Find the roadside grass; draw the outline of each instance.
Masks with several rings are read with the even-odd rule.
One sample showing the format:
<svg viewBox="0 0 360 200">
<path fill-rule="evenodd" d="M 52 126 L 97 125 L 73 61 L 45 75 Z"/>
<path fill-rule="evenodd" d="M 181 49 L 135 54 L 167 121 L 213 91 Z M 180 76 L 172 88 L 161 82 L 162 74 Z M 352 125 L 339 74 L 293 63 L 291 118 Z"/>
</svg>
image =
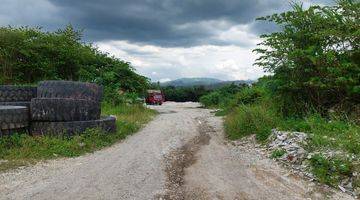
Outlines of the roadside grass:
<svg viewBox="0 0 360 200">
<path fill-rule="evenodd" d="M 273 158 L 279 158 L 285 154 L 287 152 L 283 149 L 277 149 L 272 152 L 270 157 Z"/>
<path fill-rule="evenodd" d="M 357 164 L 360 159 L 360 126 L 350 121 L 344 121 L 337 119 L 327 119 L 322 117 L 318 114 L 311 114 L 303 118 L 283 118 L 269 106 L 261 103 L 259 104 L 241 105 L 226 115 L 224 124 L 226 133 L 229 139 L 235 140 L 248 135 L 255 134 L 258 141 L 262 143 L 266 143 L 268 137 L 271 133 L 271 129 L 275 128 L 279 130 L 288 131 L 297 131 L 304 132 L 308 134 L 309 139 L 305 147 L 307 151 L 316 153 L 309 161 L 311 170 L 319 182 L 327 184 L 335 187 L 343 177 L 350 176 L 353 172 L 360 173 L 360 164 Z M 344 152 L 341 154 L 349 156 L 343 156 L 327 157 L 318 152 L 330 151 Z M 270 156 L 274 158 L 280 157 L 282 152 L 275 150 Z M 360 180 L 355 180 L 354 185 L 360 186 Z"/>
<path fill-rule="evenodd" d="M 271 129 L 277 126 L 279 122 L 279 118 L 277 117 L 275 112 L 270 109 L 266 106 L 261 104 L 257 104 L 255 105 L 241 105 L 236 108 L 225 117 L 225 121 L 224 125 L 225 127 L 225 131 L 229 139 L 234 140 L 238 139 L 242 137 L 250 135 L 255 134 L 257 139 L 260 141 L 265 141 L 271 133 Z"/>
<path fill-rule="evenodd" d="M 286 119 L 282 121 L 278 128 L 282 130 L 298 131 L 307 133 L 310 138 L 310 143 L 306 146 L 310 151 L 331 149 L 335 149 L 360 156 L 360 126 L 351 122 L 346 122 L 346 121 L 326 119 L 317 114 L 313 114 L 303 119 Z"/>
<path fill-rule="evenodd" d="M 40 160 L 52 159 L 62 157 L 74 157 L 79 156 L 85 153 L 90 153 L 113 144 L 133 133 L 139 130 L 145 123 L 149 122 L 156 113 L 155 111 L 145 108 L 141 105 L 123 105 L 113 106 L 109 104 L 102 104 L 102 115 L 115 115 L 117 118 L 117 133 L 107 134 L 97 129 L 89 129 L 83 134 L 68 138 L 46 136 L 40 137 L 32 137 L 25 134 L 15 134 L 9 137 L 0 138 L 0 171 L 5 170 L 24 165 L 35 163 Z"/>
<path fill-rule="evenodd" d="M 229 139 L 235 140 L 248 135 L 256 134 L 256 138 L 260 141 L 265 141 L 271 132 L 271 129 L 276 128 L 285 131 L 298 131 L 308 133 L 310 138 L 307 147 L 310 151 L 332 149 L 341 150 L 345 152 L 360 155 L 360 126 L 351 122 L 334 119 L 326 119 L 317 114 L 312 114 L 304 118 L 284 118 L 279 116 L 271 107 L 261 104 L 254 104 L 252 105 L 241 105 L 225 117 L 225 130 Z"/>
<path fill-rule="evenodd" d="M 315 155 L 311 157 L 310 162 L 312 169 L 311 169 L 313 173 L 317 178 L 319 182 L 327 184 L 336 187 L 339 182 L 345 177 L 348 177 L 352 175 L 352 173 L 355 169 L 354 170 L 354 165 L 348 159 L 339 157 L 327 158 L 321 154 L 315 154 Z"/>
</svg>

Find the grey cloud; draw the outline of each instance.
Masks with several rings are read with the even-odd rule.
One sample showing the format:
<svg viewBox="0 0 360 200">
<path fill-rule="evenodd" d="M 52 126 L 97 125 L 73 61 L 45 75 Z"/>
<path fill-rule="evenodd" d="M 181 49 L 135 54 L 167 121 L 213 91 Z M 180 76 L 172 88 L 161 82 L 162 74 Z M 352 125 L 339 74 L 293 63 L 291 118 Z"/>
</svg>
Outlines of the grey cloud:
<svg viewBox="0 0 360 200">
<path fill-rule="evenodd" d="M 9 26 L 7 25 L 16 26 L 30 26 L 43 27 L 49 30 L 55 30 L 65 25 L 67 23 L 60 17 L 57 16 L 61 13 L 57 13 L 59 9 L 57 7 L 47 0 L 38 0 L 34 1 L 20 0 L 0 0 L 0 26 Z"/>
<path fill-rule="evenodd" d="M 250 30 L 254 33 L 258 35 L 259 35 L 263 34 L 280 30 L 281 28 L 274 23 L 267 22 L 263 21 L 256 21 L 251 24 L 250 25 Z"/>
<path fill-rule="evenodd" d="M 71 23 L 76 27 L 85 30 L 86 41 L 123 40 L 127 40 L 134 43 L 140 43 L 151 44 L 161 46 L 194 46 L 203 44 L 226 45 L 231 43 L 214 39 L 217 33 L 233 25 L 244 24 L 252 24 L 256 17 L 267 15 L 279 11 L 285 10 L 289 4 L 289 0 L 108 0 L 104 1 L 94 0 L 41 0 L 35 1 L 30 4 L 28 0 L 1 0 L 2 4 L 6 4 L 5 8 L 0 10 L 0 24 L 4 25 L 8 24 L 13 25 L 38 25 L 43 27 L 48 30 L 53 30 L 57 27 L 60 27 L 67 23 Z M 266 26 L 254 24 L 252 30 L 255 34 L 261 33 Z M 223 27 L 216 25 L 216 22 L 221 22 L 225 21 L 227 25 Z M 213 21 L 207 26 L 203 26 L 202 22 Z M 31 9 L 23 9 L 27 6 L 32 6 Z M 318 2 L 328 1 L 330 0 L 315 0 Z M 272 31 L 274 27 L 268 26 Z M 47 6 L 52 8 L 50 10 L 45 7 Z M 9 12 L 10 8 L 14 12 Z M 191 26 L 186 26 L 189 22 Z M 178 27 L 186 27 L 181 29 Z"/>
<path fill-rule="evenodd" d="M 167 78 L 173 80 L 183 76 L 181 70 L 181 68 L 176 68 L 176 66 L 165 66 L 158 65 L 160 66 L 156 66 L 144 68 L 138 68 L 137 71 L 142 74 L 145 74 L 146 76 L 151 77 L 152 81 L 157 81 L 161 79 Z"/>
</svg>

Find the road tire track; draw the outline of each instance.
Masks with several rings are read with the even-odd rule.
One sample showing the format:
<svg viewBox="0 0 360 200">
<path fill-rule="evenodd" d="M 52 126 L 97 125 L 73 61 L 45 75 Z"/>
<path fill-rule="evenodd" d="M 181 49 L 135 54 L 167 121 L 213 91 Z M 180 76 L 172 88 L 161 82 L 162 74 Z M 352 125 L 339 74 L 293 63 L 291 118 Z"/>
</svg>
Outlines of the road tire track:
<svg viewBox="0 0 360 200">
<path fill-rule="evenodd" d="M 209 144 L 211 138 L 210 134 L 215 130 L 210 126 L 206 122 L 203 118 L 196 118 L 199 124 L 197 130 L 199 134 L 184 145 L 177 149 L 171 152 L 165 158 L 166 168 L 165 170 L 167 178 L 166 179 L 165 194 L 158 197 L 158 199 L 175 200 L 183 200 L 186 196 L 184 186 L 183 188 L 184 183 L 185 169 L 195 163 L 197 158 L 196 155 L 202 146 Z"/>
</svg>

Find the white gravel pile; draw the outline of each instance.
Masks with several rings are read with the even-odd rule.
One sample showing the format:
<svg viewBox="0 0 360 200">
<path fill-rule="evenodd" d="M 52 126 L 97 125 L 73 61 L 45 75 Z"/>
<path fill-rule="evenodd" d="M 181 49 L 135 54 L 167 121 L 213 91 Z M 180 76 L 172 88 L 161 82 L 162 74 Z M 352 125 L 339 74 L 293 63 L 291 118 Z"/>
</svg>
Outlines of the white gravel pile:
<svg viewBox="0 0 360 200">
<path fill-rule="evenodd" d="M 302 132 L 297 132 L 281 131 L 273 129 L 270 137 L 269 138 L 269 142 L 266 147 L 268 154 L 271 158 L 273 151 L 283 151 L 283 155 L 275 159 L 284 165 L 290 168 L 291 172 L 305 177 L 312 181 L 315 181 L 315 176 L 311 173 L 310 160 L 314 155 L 319 154 L 328 159 L 331 159 L 335 157 L 347 158 L 347 160 L 354 161 L 357 157 L 341 151 L 331 150 L 319 150 L 315 152 L 309 152 L 304 148 L 307 143 L 309 138 L 307 134 Z M 354 172 L 351 176 L 347 177 L 343 177 L 338 187 L 342 192 L 348 193 L 356 197 L 360 195 L 360 188 L 355 188 L 353 183 L 357 178 L 359 181 L 358 173 Z"/>
<path fill-rule="evenodd" d="M 280 160 L 296 164 L 300 164 L 306 157 L 307 156 L 307 152 L 305 150 L 302 146 L 306 144 L 306 140 L 308 139 L 306 133 L 299 132 L 295 132 L 279 131 L 273 128 L 271 137 L 269 138 L 271 142 L 268 145 L 268 149 L 271 151 L 279 149 L 286 150 L 285 155 L 281 156 Z"/>
</svg>

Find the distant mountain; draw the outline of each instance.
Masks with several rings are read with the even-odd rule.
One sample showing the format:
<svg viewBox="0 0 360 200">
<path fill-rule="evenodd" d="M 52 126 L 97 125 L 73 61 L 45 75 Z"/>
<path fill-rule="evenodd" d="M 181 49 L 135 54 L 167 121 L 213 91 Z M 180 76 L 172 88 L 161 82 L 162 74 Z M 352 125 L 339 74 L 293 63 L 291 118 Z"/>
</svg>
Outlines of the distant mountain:
<svg viewBox="0 0 360 200">
<path fill-rule="evenodd" d="M 200 86 L 200 85 L 207 86 L 223 82 L 223 81 L 218 79 L 212 78 L 182 78 L 178 79 L 171 81 L 160 83 L 161 86 L 166 86 L 183 87 Z"/>
<path fill-rule="evenodd" d="M 255 82 L 254 80 L 235 80 L 233 81 L 221 81 L 223 82 L 212 84 L 205 87 L 208 89 L 217 89 L 222 87 L 226 85 L 234 84 L 238 85 L 243 84 L 251 84 Z"/>
<path fill-rule="evenodd" d="M 219 88 L 226 85 L 234 83 L 235 84 L 244 84 L 242 83 L 250 84 L 254 82 L 253 80 L 243 80 L 227 81 L 223 81 L 218 79 L 212 78 L 182 78 L 178 79 L 171 81 L 160 83 L 160 86 L 167 87 L 165 86 L 183 87 L 202 86 L 204 86 L 209 89 L 214 89 Z"/>
</svg>

